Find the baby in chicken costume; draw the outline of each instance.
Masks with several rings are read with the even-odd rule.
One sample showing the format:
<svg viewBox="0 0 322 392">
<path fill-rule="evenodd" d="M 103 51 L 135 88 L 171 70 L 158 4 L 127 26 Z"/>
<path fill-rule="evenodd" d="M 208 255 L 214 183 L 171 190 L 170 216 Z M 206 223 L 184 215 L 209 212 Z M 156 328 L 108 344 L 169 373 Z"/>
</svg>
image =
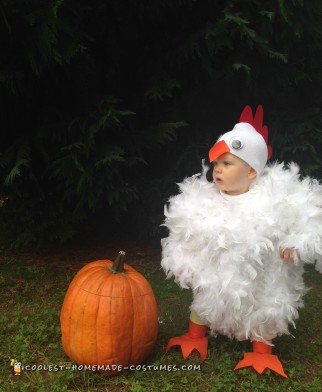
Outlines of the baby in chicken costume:
<svg viewBox="0 0 322 392">
<path fill-rule="evenodd" d="M 193 292 L 189 328 L 186 334 L 170 339 L 167 348 L 180 344 L 184 359 L 195 349 L 200 353 L 202 360 L 206 358 L 208 341 L 205 336 L 209 327 L 212 335 L 222 334 L 240 341 L 250 339 L 253 344 L 253 352 L 246 353 L 235 369 L 251 366 L 261 374 L 267 367 L 287 378 L 277 355 L 272 355 L 272 340 L 277 336 L 289 333 L 288 326 L 298 318 L 298 309 L 303 306 L 303 297 L 307 290 L 303 281 L 303 263 L 313 263 L 318 271 L 322 273 L 322 187 L 317 180 L 309 178 L 300 179 L 298 166 L 292 162 L 286 169 L 282 163 L 266 164 L 271 155 L 271 147 L 267 145 L 268 129 L 263 124 L 263 108 L 259 106 L 254 117 L 250 107 L 246 106 L 233 130 L 222 135 L 209 152 L 210 162 L 214 162 L 213 183 L 206 180 L 206 166 L 201 174 L 195 175 L 179 184 L 180 193 L 169 200 L 169 204 L 165 211 L 165 225 L 169 230 L 169 236 L 162 240 L 162 266 L 168 278 L 174 276 L 177 283 L 183 288 L 191 288 Z"/>
</svg>

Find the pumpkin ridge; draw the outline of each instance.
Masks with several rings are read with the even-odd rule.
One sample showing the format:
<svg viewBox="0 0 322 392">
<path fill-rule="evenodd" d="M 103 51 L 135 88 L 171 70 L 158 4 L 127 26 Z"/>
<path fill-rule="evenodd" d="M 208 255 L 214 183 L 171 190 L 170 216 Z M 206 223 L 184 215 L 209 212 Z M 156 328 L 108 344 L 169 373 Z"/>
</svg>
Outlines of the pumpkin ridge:
<svg viewBox="0 0 322 392">
<path fill-rule="evenodd" d="M 130 329 L 131 333 L 130 335 L 131 339 L 130 346 L 130 350 L 128 358 L 128 362 L 130 363 L 132 362 L 133 344 L 134 332 L 135 334 L 134 328 L 133 330 L 134 324 L 134 319 L 132 316 L 131 323 L 132 324 Z M 133 314 L 135 313 L 134 302 L 134 298 L 133 294 L 132 285 L 133 280 L 131 279 L 127 279 L 127 284 L 130 288 L 131 296 L 131 307 Z M 138 297 L 137 295 L 136 297 Z"/>
<path fill-rule="evenodd" d="M 65 321 L 64 325 L 68 325 L 68 330 L 64 332 L 66 332 L 66 338 L 67 350 L 71 351 L 71 344 L 72 338 L 71 333 L 72 335 L 71 326 L 71 321 L 70 323 L 71 315 L 71 310 L 74 306 L 78 296 L 78 292 L 74 293 L 74 291 L 70 290 L 68 294 L 69 294 L 66 303 L 67 306 L 64 307 L 64 313 L 61 314 L 63 315 L 67 315 L 63 317 L 68 319 L 67 324 Z M 74 296 L 71 302 L 71 297 L 73 294 Z M 73 285 L 76 286 L 78 285 Z"/>
<path fill-rule="evenodd" d="M 144 324 L 151 324 L 150 316 L 149 305 L 152 305 L 151 295 L 137 295 L 137 292 L 141 291 L 142 285 L 146 286 L 147 282 L 145 278 L 141 275 L 137 275 L 135 280 L 133 279 L 129 281 L 131 289 L 132 297 L 132 303 L 134 318 L 137 317 L 142 323 L 144 319 Z M 147 340 L 147 335 L 143 336 L 140 332 L 140 329 L 136 329 L 132 326 L 131 330 L 132 332 L 130 360 L 131 363 L 139 363 L 147 358 L 147 346 L 151 346 L 150 340 Z M 138 346 L 140 346 L 145 353 L 138 356 L 136 352 L 131 349 Z M 131 324 L 136 324 L 133 319 Z"/>
<path fill-rule="evenodd" d="M 109 343 L 110 343 L 110 346 L 109 353 L 108 357 L 113 358 L 115 357 L 117 351 L 117 347 L 115 347 L 115 342 L 112 338 Z M 111 285 L 110 292 L 113 293 L 115 284 L 114 276 L 112 272 L 110 272 L 110 275 L 108 279 L 107 279 L 106 278 L 105 284 L 109 284 Z M 113 323 L 116 321 L 111 317 L 107 317 L 109 318 L 105 321 L 108 323 L 108 331 L 111 335 L 112 334 L 113 328 Z M 107 314 L 110 315 L 113 313 L 113 306 L 116 306 L 115 305 L 112 300 L 108 301 L 109 308 Z M 113 298 L 110 296 L 104 296 L 102 295 L 103 298 Z M 110 359 L 107 359 L 109 363 L 110 363 Z M 107 280 L 111 281 L 107 283 Z"/>
<path fill-rule="evenodd" d="M 84 316 L 84 310 L 82 313 L 82 308 L 78 306 L 78 304 L 75 305 L 73 300 L 73 305 L 70 309 L 69 314 L 73 314 L 73 317 L 70 316 L 69 323 L 71 327 L 70 332 L 71 332 L 68 337 L 69 343 L 69 350 L 73 361 L 77 363 L 83 361 L 82 353 L 79 349 L 79 346 L 82 346 L 83 341 L 83 337 L 82 328 L 79 327 L 83 324 Z M 76 297 L 79 301 L 78 295 L 79 297 L 79 292 L 78 291 Z M 72 313 L 71 308 L 73 311 Z"/>
<path fill-rule="evenodd" d="M 83 328 L 80 328 L 80 337 L 81 345 L 79 346 L 83 347 L 84 345 L 84 338 L 86 339 L 85 335 L 85 331 L 87 331 Z M 80 325 L 84 324 L 85 309 L 83 307 L 83 310 L 81 314 L 81 318 L 77 320 Z M 84 352 L 82 352 L 81 355 L 81 361 L 79 361 L 84 363 Z M 86 304 L 86 300 L 89 294 L 87 292 L 87 297 L 86 295 L 85 300 L 82 305 Z M 79 351 L 78 348 L 77 346 L 77 351 Z"/>
<path fill-rule="evenodd" d="M 94 365 L 98 365 L 99 359 L 98 361 L 98 356 L 99 356 L 98 352 L 100 348 L 98 346 L 98 336 L 99 330 L 98 321 L 100 313 L 100 309 L 102 301 L 102 296 L 99 297 L 101 297 L 98 302 L 97 311 L 96 309 L 95 326 L 96 331 L 95 336 L 95 345 L 94 343 L 95 349 L 95 361 Z"/>
</svg>

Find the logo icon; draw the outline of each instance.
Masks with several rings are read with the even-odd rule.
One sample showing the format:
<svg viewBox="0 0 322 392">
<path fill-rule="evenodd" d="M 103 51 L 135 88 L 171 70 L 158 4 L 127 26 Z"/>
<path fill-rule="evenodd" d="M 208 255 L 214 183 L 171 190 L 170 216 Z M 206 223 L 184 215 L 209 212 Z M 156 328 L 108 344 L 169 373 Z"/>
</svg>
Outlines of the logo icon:
<svg viewBox="0 0 322 392">
<path fill-rule="evenodd" d="M 19 363 L 15 358 L 12 358 L 11 361 L 11 369 L 12 375 L 19 376 L 21 376 L 23 373 L 23 367 L 20 361 Z"/>
</svg>

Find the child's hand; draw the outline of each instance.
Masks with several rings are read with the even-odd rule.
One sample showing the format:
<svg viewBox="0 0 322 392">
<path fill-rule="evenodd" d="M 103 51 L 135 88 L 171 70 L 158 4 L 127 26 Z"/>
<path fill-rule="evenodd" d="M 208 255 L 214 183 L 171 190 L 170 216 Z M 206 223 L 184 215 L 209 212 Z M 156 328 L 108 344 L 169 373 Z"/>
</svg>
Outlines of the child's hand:
<svg viewBox="0 0 322 392">
<path fill-rule="evenodd" d="M 293 262 L 298 259 L 299 260 L 300 260 L 300 256 L 298 251 L 294 248 L 289 248 L 283 249 L 281 247 L 279 251 L 280 257 L 284 262 L 284 263 Z"/>
</svg>

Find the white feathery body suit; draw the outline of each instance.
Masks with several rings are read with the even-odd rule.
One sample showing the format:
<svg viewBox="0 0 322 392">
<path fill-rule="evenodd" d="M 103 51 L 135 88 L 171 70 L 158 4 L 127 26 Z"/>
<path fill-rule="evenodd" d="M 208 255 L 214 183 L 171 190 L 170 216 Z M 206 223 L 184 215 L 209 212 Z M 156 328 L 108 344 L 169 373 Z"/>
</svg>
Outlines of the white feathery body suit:
<svg viewBox="0 0 322 392">
<path fill-rule="evenodd" d="M 179 184 L 180 193 L 170 198 L 168 207 L 165 208 L 165 225 L 169 230 L 169 237 L 162 239 L 162 266 L 169 278 L 174 276 L 176 282 L 183 288 L 193 289 L 194 298 L 191 308 L 211 330 L 214 335 L 219 333 L 238 340 L 248 339 L 266 342 L 280 335 L 289 333 L 288 325 L 298 318 L 298 308 L 303 306 L 303 296 L 307 290 L 303 281 L 303 263 L 315 263 L 316 269 L 322 272 L 322 187 L 317 180 L 309 178 L 300 179 L 298 166 L 293 163 L 286 168 L 281 164 L 276 163 L 265 167 L 264 172 L 252 184 L 249 192 L 236 196 L 231 196 L 220 192 L 215 185 L 206 179 L 205 167 L 202 174 L 192 176 Z M 286 264 L 280 258 L 278 249 L 295 247 L 302 258 Z"/>
</svg>

